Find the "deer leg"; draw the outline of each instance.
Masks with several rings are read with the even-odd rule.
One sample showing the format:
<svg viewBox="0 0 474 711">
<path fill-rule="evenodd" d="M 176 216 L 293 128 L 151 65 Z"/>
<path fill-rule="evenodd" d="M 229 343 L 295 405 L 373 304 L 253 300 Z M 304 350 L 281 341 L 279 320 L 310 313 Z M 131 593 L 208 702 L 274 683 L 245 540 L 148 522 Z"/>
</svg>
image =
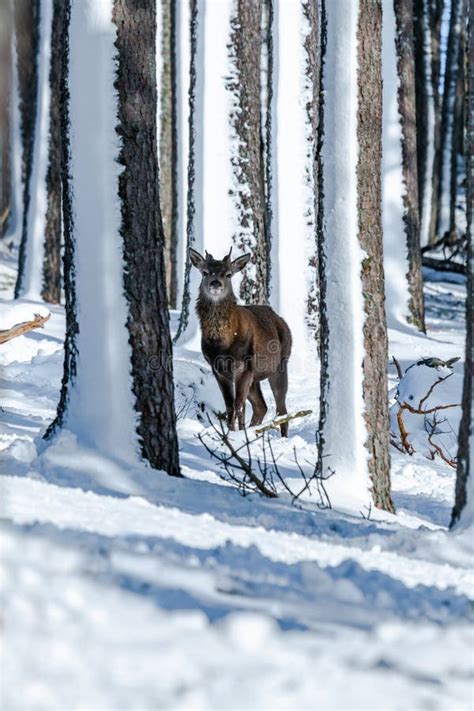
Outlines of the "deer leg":
<svg viewBox="0 0 474 711">
<path fill-rule="evenodd" d="M 254 381 L 249 390 L 248 398 L 252 406 L 253 412 L 252 418 L 250 424 L 251 427 L 262 423 L 268 408 L 264 399 L 259 381 Z"/>
<path fill-rule="evenodd" d="M 252 384 L 253 379 L 253 375 L 252 371 L 247 369 L 240 374 L 236 382 L 235 413 L 238 419 L 239 430 L 245 429 L 245 403 L 249 394 L 249 390 Z"/>
<path fill-rule="evenodd" d="M 232 376 L 220 373 L 214 370 L 214 373 L 225 402 L 226 414 L 227 423 L 230 429 L 235 429 L 235 419 L 234 415 L 235 401 L 235 391 L 234 382 Z"/>
<path fill-rule="evenodd" d="M 279 416 L 287 414 L 286 401 L 286 397 L 288 386 L 287 362 L 283 360 L 278 370 L 273 373 L 269 378 L 270 385 L 276 402 L 276 414 Z M 288 437 L 288 423 L 284 423 L 280 427 L 282 437 Z"/>
</svg>

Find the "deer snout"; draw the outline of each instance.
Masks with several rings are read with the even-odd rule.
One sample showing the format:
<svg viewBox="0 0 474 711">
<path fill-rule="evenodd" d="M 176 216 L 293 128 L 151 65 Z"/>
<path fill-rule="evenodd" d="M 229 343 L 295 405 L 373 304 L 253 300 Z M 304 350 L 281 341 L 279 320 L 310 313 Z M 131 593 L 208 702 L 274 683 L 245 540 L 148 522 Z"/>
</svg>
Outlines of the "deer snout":
<svg viewBox="0 0 474 711">
<path fill-rule="evenodd" d="M 218 289 L 222 288 L 223 285 L 221 281 L 217 279 L 215 279 L 210 282 L 210 287 L 214 289 Z"/>
</svg>

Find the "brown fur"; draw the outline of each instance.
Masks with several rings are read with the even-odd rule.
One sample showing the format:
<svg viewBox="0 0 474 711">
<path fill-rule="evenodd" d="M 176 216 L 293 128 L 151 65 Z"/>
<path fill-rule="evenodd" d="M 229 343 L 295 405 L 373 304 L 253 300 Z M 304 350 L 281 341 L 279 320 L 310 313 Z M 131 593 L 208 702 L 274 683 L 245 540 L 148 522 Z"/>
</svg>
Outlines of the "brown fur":
<svg viewBox="0 0 474 711">
<path fill-rule="evenodd" d="M 285 321 L 268 306 L 259 305 L 245 306 L 238 305 L 230 282 L 231 276 L 241 267 L 234 264 L 243 258 L 230 262 L 230 257 L 218 262 L 208 255 L 202 263 L 195 257 L 193 261 L 204 274 L 196 307 L 201 326 L 203 355 L 211 366 L 224 398 L 229 428 L 235 429 L 236 419 L 241 430 L 245 425 L 245 402 L 249 398 L 253 409 L 251 427 L 261 423 L 268 410 L 259 383 L 268 378 L 276 403 L 277 415 L 287 414 L 285 399 L 288 385 L 287 365 L 291 350 L 291 332 Z M 208 285 L 209 280 L 223 284 L 223 298 L 211 298 Z M 287 436 L 288 425 L 281 425 L 282 436 Z"/>
</svg>

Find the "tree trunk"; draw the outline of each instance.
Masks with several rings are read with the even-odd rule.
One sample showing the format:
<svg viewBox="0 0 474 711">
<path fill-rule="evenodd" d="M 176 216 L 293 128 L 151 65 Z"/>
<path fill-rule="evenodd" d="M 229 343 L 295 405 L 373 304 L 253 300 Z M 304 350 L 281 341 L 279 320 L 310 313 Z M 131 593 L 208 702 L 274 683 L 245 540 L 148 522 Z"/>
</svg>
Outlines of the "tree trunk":
<svg viewBox="0 0 474 711">
<path fill-rule="evenodd" d="M 361 276 L 365 312 L 364 335 L 363 385 L 364 415 L 367 431 L 365 446 L 369 453 L 368 464 L 374 502 L 377 507 L 390 511 L 394 510 L 390 490 L 389 423 L 386 370 L 388 345 L 384 303 L 384 283 L 381 199 L 382 119 L 381 23 L 382 19 L 382 8 L 379 0 L 359 0 L 358 49 L 358 94 L 357 137 L 359 148 L 359 158 L 357 168 L 357 198 L 359 243 L 367 256 L 363 258 Z M 416 170 L 412 170 L 412 180 L 416 175 Z"/>
<path fill-rule="evenodd" d="M 263 141 L 263 128 L 261 124 L 261 79 L 260 70 L 261 48 L 262 0 L 254 0 L 250 3 L 245 0 L 237 0 L 237 14 L 231 21 L 230 53 L 235 65 L 235 73 L 234 80 L 228 83 L 228 88 L 235 96 L 236 106 L 230 119 L 237 138 L 238 152 L 232 159 L 235 179 L 235 195 L 239 224 L 239 232 L 233 239 L 241 251 L 250 251 L 252 255 L 250 266 L 244 270 L 240 286 L 240 296 L 247 303 L 266 303 L 268 298 L 267 283 L 267 247 L 265 207 L 265 171 Z"/>
<path fill-rule="evenodd" d="M 274 0 L 263 0 L 262 11 L 262 30 L 263 40 L 261 46 L 262 85 L 261 94 L 262 104 L 261 108 L 264 140 L 265 182 L 265 226 L 266 248 L 266 291 L 269 295 L 271 291 L 271 281 L 272 265 L 271 256 L 274 226 L 274 217 L 273 210 L 275 159 L 273 141 L 275 102 L 276 99 L 274 89 L 275 63 L 274 41 L 275 23 L 275 13 Z"/>
<path fill-rule="evenodd" d="M 432 177 L 431 202 L 431 212 L 429 218 L 429 232 L 428 243 L 433 244 L 437 238 L 437 218 L 439 206 L 439 187 L 441 160 L 441 106 L 440 83 L 440 57 L 441 29 L 444 0 L 428 0 L 428 20 L 431 42 L 431 50 L 432 60 L 431 64 L 432 76 L 432 91 L 434 107 L 434 155 Z"/>
<path fill-rule="evenodd" d="M 426 13 L 428 0 L 413 0 L 413 25 L 414 47 L 415 73 L 416 117 L 417 169 L 420 224 L 423 220 L 423 210 L 425 202 L 425 188 L 429 169 L 427 164 L 428 144 L 431 139 L 429 121 L 429 106 L 432 99 L 431 86 L 431 67 L 428 67 L 427 46 L 430 47 L 429 34 L 429 28 L 426 23 Z"/>
<path fill-rule="evenodd" d="M 181 0 L 161 0 L 159 7 L 161 14 L 161 72 L 158 95 L 160 108 L 159 152 L 161 207 L 165 244 L 165 266 L 167 289 L 170 306 L 176 309 L 177 273 L 176 253 L 177 245 L 177 138 L 176 55 L 176 3 Z"/>
<path fill-rule="evenodd" d="M 461 223 L 458 206 L 460 195 L 462 188 L 463 176 L 459 175 L 464 150 L 463 139 L 465 127 L 465 114 L 464 110 L 466 86 L 464 72 L 464 66 L 466 53 L 465 20 L 467 8 L 465 0 L 461 0 L 461 20 L 459 34 L 458 54 L 456 64 L 456 81 L 451 152 L 450 183 L 450 206 L 449 229 L 452 234 L 463 233 L 465 225 Z"/>
<path fill-rule="evenodd" d="M 50 105 L 49 156 L 48 172 L 46 177 L 47 199 L 46 226 L 45 233 L 42 298 L 46 301 L 52 303 L 59 303 L 61 294 L 61 244 L 62 222 L 61 199 L 61 173 L 62 161 L 61 122 L 60 101 L 59 96 L 62 79 L 63 43 L 66 30 L 65 21 L 65 5 L 63 0 L 54 0 L 53 7 L 52 42 L 50 81 L 51 100 Z"/>
<path fill-rule="evenodd" d="M 157 154 L 156 117 L 157 96 L 155 51 L 156 9 L 155 0 L 115 0 L 113 17 L 117 28 L 118 69 L 116 86 L 119 98 L 119 132 L 123 139 L 120 161 L 124 167 L 119 179 L 119 193 L 122 200 L 122 236 L 124 243 L 125 275 L 124 282 L 129 308 L 128 326 L 132 355 L 133 392 L 136 398 L 136 408 L 140 416 L 138 429 L 143 454 L 153 467 L 175 475 L 179 474 L 178 451 L 174 405 L 172 355 L 164 264 L 164 235 L 160 209 Z M 157 359 L 158 367 L 152 368 L 151 359 Z"/>
<path fill-rule="evenodd" d="M 379 0 L 360 0 L 358 7 L 343 0 L 332 0 L 327 6 L 327 51 L 324 75 L 324 227 L 320 252 L 320 270 L 324 274 L 320 284 L 322 322 L 321 337 L 321 408 L 319 438 L 319 472 L 323 476 L 330 472 L 344 481 L 344 490 L 354 506 L 370 508 L 371 504 L 393 512 L 390 488 L 388 401 L 386 376 L 387 354 L 387 336 L 385 315 L 382 246 L 381 185 L 382 96 L 381 51 L 382 8 Z M 331 479 L 326 484 L 331 500 Z M 345 366 L 340 365 L 342 352 Z"/>
<path fill-rule="evenodd" d="M 452 189 L 452 171 L 453 161 L 452 157 L 453 139 L 456 111 L 456 90 L 458 81 L 459 57 L 459 50 L 461 39 L 461 19 L 463 4 L 462 0 L 452 0 L 446 60 L 442 106 L 440 145 L 440 167 L 438 209 L 436 225 L 437 238 L 441 238 L 450 229 Z"/>
<path fill-rule="evenodd" d="M 202 249 L 202 244 L 196 245 L 196 233 L 202 237 L 202 208 L 196 188 L 196 180 L 202 180 L 200 156 L 202 149 L 198 128 L 202 110 L 202 101 L 198 107 L 197 103 L 202 94 L 202 69 L 201 65 L 203 49 L 202 29 L 202 0 L 190 0 L 190 25 L 189 29 L 190 43 L 190 52 L 188 110 L 188 156 L 186 182 L 187 182 L 186 201 L 186 244 L 180 319 L 174 341 L 177 342 L 188 330 L 192 330 L 190 320 L 191 288 L 197 287 L 196 278 L 192 274 L 188 248 L 195 246 Z M 195 316 L 193 320 L 197 327 Z"/>
<path fill-rule="evenodd" d="M 22 274 L 26 253 L 26 239 L 27 221 L 30 199 L 30 184 L 33 160 L 34 135 L 36 116 L 37 86 L 37 64 L 39 9 L 39 0 L 14 0 L 14 15 L 16 39 L 18 81 L 20 104 L 22 151 L 23 214 L 21 230 L 22 234 L 19 253 L 19 274 Z M 15 298 L 19 295 L 22 286 L 18 280 L 15 290 Z"/>
<path fill-rule="evenodd" d="M 11 89 L 10 85 L 12 56 L 11 52 L 12 46 L 10 40 L 12 28 L 10 4 L 4 3 L 0 9 L 0 64 L 2 68 L 0 75 L 0 238 L 4 235 L 8 227 L 11 204 L 11 163 L 10 156 L 12 148 L 10 144 L 10 103 Z"/>
<path fill-rule="evenodd" d="M 48 440 L 63 427 L 72 431 L 79 445 L 98 450 L 103 455 L 133 467 L 141 456 L 153 467 L 179 476 L 178 452 L 174 409 L 172 364 L 163 255 L 164 240 L 159 203 L 157 142 L 156 31 L 156 3 L 134 0 L 102 0 L 100 14 L 89 3 L 75 3 L 65 7 L 70 30 L 64 44 L 64 58 L 68 63 L 67 80 L 61 84 L 61 123 L 65 161 L 64 172 L 65 283 L 67 323 L 65 366 L 58 416 L 45 435 Z M 119 149 L 116 130 L 121 140 Z"/>
<path fill-rule="evenodd" d="M 466 356 L 463 389 L 462 408 L 462 417 L 460 425 L 457 473 L 455 495 L 455 503 L 453 508 L 451 526 L 460 523 L 467 526 L 474 525 L 474 480 L 472 468 L 474 450 L 474 285 L 473 213 L 474 165 L 474 42 L 473 13 L 472 8 L 468 26 L 467 49 L 465 57 L 466 76 L 465 89 L 465 113 L 466 123 L 465 127 L 466 187 L 466 210 L 467 226 L 466 233 L 468 237 L 466 318 Z"/>
<path fill-rule="evenodd" d="M 412 4 L 411 0 L 394 0 L 397 32 L 396 33 L 396 43 L 398 58 L 398 74 L 400 78 L 398 94 L 399 110 L 402 127 L 402 159 L 405 190 L 404 195 L 404 218 L 409 267 L 407 276 L 410 296 L 409 305 L 409 320 L 420 330 L 425 331 L 423 287 L 421 264 L 417 161 L 417 134 L 416 111 L 414 42 Z"/>
</svg>

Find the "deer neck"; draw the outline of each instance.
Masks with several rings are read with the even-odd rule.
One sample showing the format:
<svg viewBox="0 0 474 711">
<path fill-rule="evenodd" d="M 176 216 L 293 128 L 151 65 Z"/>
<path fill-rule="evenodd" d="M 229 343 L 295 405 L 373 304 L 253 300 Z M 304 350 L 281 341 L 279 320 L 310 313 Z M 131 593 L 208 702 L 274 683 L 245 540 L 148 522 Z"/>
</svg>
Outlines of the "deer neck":
<svg viewBox="0 0 474 711">
<path fill-rule="evenodd" d="M 219 341 L 227 341 L 233 332 L 233 324 L 237 307 L 235 296 L 232 294 L 219 301 L 213 301 L 200 294 L 197 300 L 196 307 L 197 314 L 199 319 L 203 338 Z"/>
</svg>

